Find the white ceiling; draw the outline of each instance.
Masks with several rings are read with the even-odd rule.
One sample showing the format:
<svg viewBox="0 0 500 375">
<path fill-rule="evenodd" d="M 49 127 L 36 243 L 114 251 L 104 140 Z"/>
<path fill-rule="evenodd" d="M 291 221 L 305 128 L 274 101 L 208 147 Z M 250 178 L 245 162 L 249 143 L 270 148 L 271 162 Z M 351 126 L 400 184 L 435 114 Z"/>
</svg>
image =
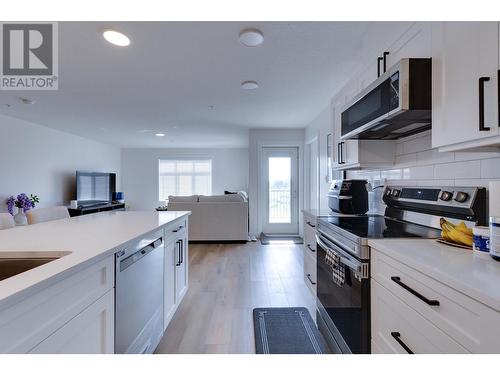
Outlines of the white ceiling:
<svg viewBox="0 0 500 375">
<path fill-rule="evenodd" d="M 248 128 L 302 128 L 312 121 L 354 72 L 367 63 L 366 57 L 380 53 L 379 48 L 410 24 L 406 22 L 61 22 L 59 26 L 59 91 L 0 91 L 0 113 L 123 147 L 244 147 L 248 144 Z M 238 33 L 246 27 L 258 27 L 266 37 L 262 46 L 249 48 L 239 44 Z M 102 29 L 113 28 L 126 33 L 132 41 L 130 47 L 118 47 L 108 44 L 101 36 Z M 249 91 L 240 89 L 240 83 L 246 80 L 257 80 L 260 86 L 257 90 Z M 20 103 L 19 96 L 36 100 L 36 104 L 28 105 Z M 165 138 L 154 137 L 155 132 L 167 133 Z"/>
</svg>

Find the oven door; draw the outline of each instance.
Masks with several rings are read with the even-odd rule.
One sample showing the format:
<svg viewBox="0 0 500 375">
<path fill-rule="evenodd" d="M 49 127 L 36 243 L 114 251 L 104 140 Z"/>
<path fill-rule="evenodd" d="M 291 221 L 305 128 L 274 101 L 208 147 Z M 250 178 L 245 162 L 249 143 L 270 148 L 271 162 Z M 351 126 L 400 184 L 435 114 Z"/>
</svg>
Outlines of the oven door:
<svg viewBox="0 0 500 375">
<path fill-rule="evenodd" d="M 319 232 L 316 236 L 317 248 L 317 293 L 318 311 L 321 322 L 328 330 L 325 336 L 330 336 L 335 341 L 331 350 L 343 353 L 370 353 L 370 288 L 368 266 L 368 262 L 361 262 Z"/>
</svg>

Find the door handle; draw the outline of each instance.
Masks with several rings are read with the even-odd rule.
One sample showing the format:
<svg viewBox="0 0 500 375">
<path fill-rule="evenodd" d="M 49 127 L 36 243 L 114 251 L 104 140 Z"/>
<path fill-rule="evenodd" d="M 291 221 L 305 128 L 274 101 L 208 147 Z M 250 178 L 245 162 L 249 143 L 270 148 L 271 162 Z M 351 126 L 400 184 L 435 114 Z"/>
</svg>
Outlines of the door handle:
<svg viewBox="0 0 500 375">
<path fill-rule="evenodd" d="M 337 145 L 337 164 L 341 164 L 341 152 L 340 148 L 341 144 L 340 141 Z"/>
<path fill-rule="evenodd" d="M 310 244 L 307 244 L 307 248 L 313 253 L 317 252 L 316 251 L 316 250 L 313 249 Z"/>
<path fill-rule="evenodd" d="M 346 143 L 344 142 L 340 142 L 340 163 L 338 164 L 345 164 L 344 158 L 343 145 Z"/>
<path fill-rule="evenodd" d="M 314 225 L 309 221 L 305 222 L 311 227 L 314 228 L 317 226 L 315 225 Z"/>
<path fill-rule="evenodd" d="M 377 60 L 377 75 L 379 78 L 381 74 L 381 70 L 380 63 L 383 61 L 383 57 L 378 57 Z"/>
<path fill-rule="evenodd" d="M 490 81 L 490 77 L 480 77 L 479 80 L 479 131 L 489 131 L 490 127 L 485 126 L 484 123 L 484 83 Z"/>
<path fill-rule="evenodd" d="M 423 301 L 427 304 L 433 306 L 439 306 L 440 302 L 437 300 L 431 300 L 427 298 L 404 283 L 402 282 L 400 277 L 396 276 L 392 276 L 391 279 L 394 282 L 412 294 Z"/>
<path fill-rule="evenodd" d="M 391 332 L 391 336 L 399 343 L 401 347 L 403 347 L 408 354 L 414 354 L 412 350 L 407 346 L 401 338 L 401 336 L 399 332 Z"/>
<path fill-rule="evenodd" d="M 180 241 L 179 239 L 180 245 L 180 260 L 181 258 L 180 263 L 182 264 L 184 260 L 184 244 L 182 238 Z"/>
<path fill-rule="evenodd" d="M 384 51 L 386 52 L 383 52 L 383 70 L 384 74 L 386 72 L 387 64 L 387 57 L 390 53 L 388 51 Z"/>
</svg>

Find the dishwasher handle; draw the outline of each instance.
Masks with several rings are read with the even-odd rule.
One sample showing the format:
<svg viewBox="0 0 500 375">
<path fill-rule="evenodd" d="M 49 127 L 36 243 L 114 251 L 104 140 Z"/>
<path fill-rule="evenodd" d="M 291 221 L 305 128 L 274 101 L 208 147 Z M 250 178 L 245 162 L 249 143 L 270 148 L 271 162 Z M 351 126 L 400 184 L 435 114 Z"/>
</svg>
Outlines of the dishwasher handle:
<svg viewBox="0 0 500 375">
<path fill-rule="evenodd" d="M 126 258 L 120 261 L 120 273 L 126 269 L 141 259 L 160 246 L 163 242 L 161 237 L 156 240 L 152 242 L 148 245 L 140 249 Z"/>
</svg>

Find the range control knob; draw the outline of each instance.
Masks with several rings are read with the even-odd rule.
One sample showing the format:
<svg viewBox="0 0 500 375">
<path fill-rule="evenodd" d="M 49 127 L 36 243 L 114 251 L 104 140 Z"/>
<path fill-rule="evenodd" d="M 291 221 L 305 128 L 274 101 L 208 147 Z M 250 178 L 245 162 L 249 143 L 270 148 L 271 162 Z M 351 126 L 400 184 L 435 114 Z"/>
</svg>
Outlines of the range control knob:
<svg viewBox="0 0 500 375">
<path fill-rule="evenodd" d="M 392 190 L 389 188 L 387 188 L 385 192 L 385 196 L 391 196 Z"/>
<path fill-rule="evenodd" d="M 448 191 L 442 191 L 439 197 L 441 201 L 448 201 L 452 199 L 453 193 Z"/>
<path fill-rule="evenodd" d="M 396 198 L 400 196 L 401 191 L 397 189 L 393 189 L 391 194 L 392 196 L 392 197 Z"/>
<path fill-rule="evenodd" d="M 466 202 L 469 197 L 469 194 L 464 192 L 457 192 L 456 196 L 455 196 L 454 200 L 460 203 Z"/>
</svg>

